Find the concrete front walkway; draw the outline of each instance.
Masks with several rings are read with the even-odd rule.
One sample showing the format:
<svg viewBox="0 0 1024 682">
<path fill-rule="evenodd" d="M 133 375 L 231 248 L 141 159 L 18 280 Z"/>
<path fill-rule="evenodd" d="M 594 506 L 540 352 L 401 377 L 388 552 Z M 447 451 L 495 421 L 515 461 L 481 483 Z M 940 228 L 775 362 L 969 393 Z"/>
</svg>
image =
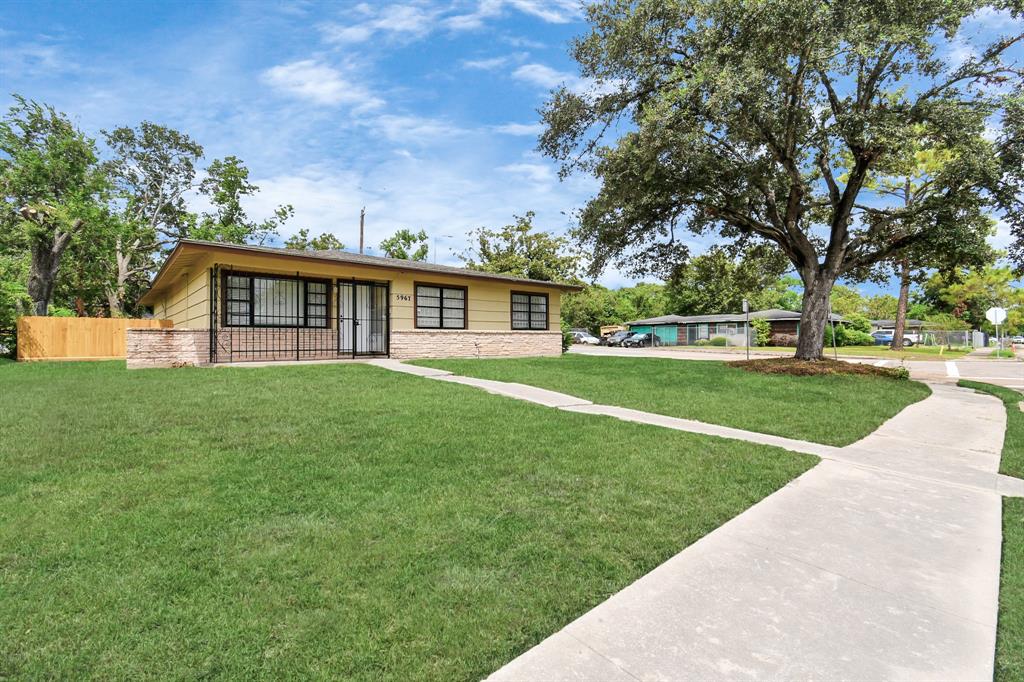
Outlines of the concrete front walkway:
<svg viewBox="0 0 1024 682">
<path fill-rule="evenodd" d="M 494 673 L 490 680 L 856 679 L 992 680 L 1001 539 L 1001 494 L 1024 494 L 1024 481 L 997 475 L 1006 415 L 997 399 L 948 385 L 932 385 L 933 396 L 909 407 L 857 444 L 838 448 L 604 406 L 549 391 L 535 397 L 528 386 L 477 381 L 437 370 L 384 361 L 372 363 L 436 379 L 458 382 L 568 410 L 599 413 L 715 435 L 764 442 L 821 456 L 821 464 L 716 530 Z"/>
</svg>

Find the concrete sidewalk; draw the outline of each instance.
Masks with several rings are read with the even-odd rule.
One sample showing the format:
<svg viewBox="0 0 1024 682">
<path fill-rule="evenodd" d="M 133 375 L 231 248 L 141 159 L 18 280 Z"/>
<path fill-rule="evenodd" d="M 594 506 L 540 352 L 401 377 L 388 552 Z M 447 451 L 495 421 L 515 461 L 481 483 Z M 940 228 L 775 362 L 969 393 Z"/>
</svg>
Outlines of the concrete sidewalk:
<svg viewBox="0 0 1024 682">
<path fill-rule="evenodd" d="M 1024 494 L 1024 481 L 997 475 L 1006 415 L 998 399 L 951 386 L 932 384 L 933 395 L 901 412 L 865 439 L 843 449 L 791 440 L 792 448 L 824 457 L 818 466 L 716 530 L 494 673 L 490 680 L 838 679 L 992 680 L 1001 539 L 1001 493 Z M 542 404 L 564 403 L 557 407 L 760 442 L 764 435 L 721 427 L 598 405 L 545 390 Z M 527 400 L 533 397 L 522 384 L 505 394 L 500 382 L 488 382 L 485 390 Z M 425 376 L 424 368 L 399 369 L 393 360 L 380 365 Z M 456 377 L 435 374 L 429 378 L 453 381 Z"/>
<path fill-rule="evenodd" d="M 872 435 L 840 451 L 843 461 L 829 459 L 701 540 L 493 674 L 490 680 L 669 679 L 725 679 L 992 680 L 1001 539 L 1001 500 L 997 491 L 940 479 L 963 473 L 966 482 L 983 473 L 994 477 L 1002 442 L 1004 414 L 995 400 L 961 389 L 934 385 L 935 395 L 897 415 Z"/>
</svg>

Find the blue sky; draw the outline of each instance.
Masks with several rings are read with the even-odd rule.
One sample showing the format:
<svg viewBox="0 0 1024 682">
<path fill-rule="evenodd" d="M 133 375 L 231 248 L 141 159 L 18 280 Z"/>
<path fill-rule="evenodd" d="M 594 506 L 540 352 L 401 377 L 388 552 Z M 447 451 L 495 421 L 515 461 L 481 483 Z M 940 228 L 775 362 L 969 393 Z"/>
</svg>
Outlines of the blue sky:
<svg viewBox="0 0 1024 682">
<path fill-rule="evenodd" d="M 549 89 L 560 83 L 579 84 L 575 63 L 568 57 L 568 41 L 585 30 L 576 0 L 408 0 L 393 3 L 233 2 L 6 2 L 0 8 L 0 105 L 7 106 L 12 91 L 55 105 L 89 132 L 150 120 L 186 131 L 206 147 L 207 161 L 233 153 L 245 161 L 262 192 L 248 209 L 261 218 L 282 202 L 294 204 L 297 215 L 284 232 L 305 228 L 336 233 L 348 247 L 357 247 L 359 207 L 367 206 L 367 244 L 373 247 L 400 227 L 425 230 L 438 241 L 438 262 L 455 263 L 470 228 L 508 224 L 515 215 L 534 209 L 539 228 L 563 233 L 571 224 L 571 213 L 597 191 L 595 180 L 582 176 L 559 182 L 554 164 L 535 153 L 538 111 Z M 623 275 L 611 270 L 600 281 L 613 286 L 630 283 Z M 983 22 L 974 27 L 984 33 L 995 29 Z M 995 243 L 1005 245 L 1006 227 Z"/>
</svg>

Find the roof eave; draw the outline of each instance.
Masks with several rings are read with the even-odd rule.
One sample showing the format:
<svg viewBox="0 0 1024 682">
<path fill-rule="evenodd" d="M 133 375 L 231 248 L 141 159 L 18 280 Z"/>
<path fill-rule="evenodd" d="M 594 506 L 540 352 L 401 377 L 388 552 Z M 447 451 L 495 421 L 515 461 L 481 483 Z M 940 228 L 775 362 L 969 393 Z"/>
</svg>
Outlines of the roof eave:
<svg viewBox="0 0 1024 682">
<path fill-rule="evenodd" d="M 329 264 L 374 268 L 384 270 L 403 270 L 400 264 L 366 263 L 357 263 L 327 256 L 275 250 L 268 248 L 255 248 L 250 246 L 197 240 L 183 239 L 178 242 L 153 279 L 150 286 L 138 302 L 143 305 L 153 305 L 148 299 L 153 292 L 159 288 L 162 276 L 167 272 L 172 262 L 184 248 L 189 247 L 256 254 Z M 583 287 L 578 285 L 496 275 L 477 271 L 454 272 L 434 271 L 412 267 L 404 270 L 409 271 L 485 280 L 516 285 L 547 287 L 569 292 L 581 291 Z"/>
</svg>

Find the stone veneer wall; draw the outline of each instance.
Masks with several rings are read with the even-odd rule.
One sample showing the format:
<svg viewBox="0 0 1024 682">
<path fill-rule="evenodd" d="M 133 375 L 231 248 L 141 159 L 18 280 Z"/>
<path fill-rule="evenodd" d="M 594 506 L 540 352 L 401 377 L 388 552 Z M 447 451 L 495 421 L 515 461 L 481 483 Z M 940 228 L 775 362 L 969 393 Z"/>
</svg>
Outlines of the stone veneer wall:
<svg viewBox="0 0 1024 682">
<path fill-rule="evenodd" d="M 197 366 L 209 364 L 209 330 L 201 329 L 136 329 L 128 328 L 126 332 L 126 351 L 127 365 L 129 369 L 161 367 Z"/>
<path fill-rule="evenodd" d="M 390 357 L 397 359 L 422 358 L 536 356 L 561 354 L 561 331 L 484 331 L 462 330 L 417 330 L 391 331 Z"/>
<path fill-rule="evenodd" d="M 404 330 L 391 332 L 391 358 L 503 357 L 561 355 L 561 333 L 557 331 Z M 209 364 L 209 329 L 127 329 L 127 365 L 129 369 L 156 367 L 198 366 Z M 234 360 L 294 360 L 294 349 L 277 353 L 270 351 L 275 345 L 276 338 L 256 337 L 245 345 L 251 350 L 265 343 L 268 350 L 253 357 L 235 357 Z M 335 351 L 323 353 L 305 349 L 300 357 L 304 360 L 315 359 L 335 359 L 339 357 Z M 302 348 L 316 349 L 323 339 L 302 338 Z M 230 356 L 224 352 L 218 361 L 227 361 Z M 242 350 L 236 339 L 236 352 Z"/>
</svg>

